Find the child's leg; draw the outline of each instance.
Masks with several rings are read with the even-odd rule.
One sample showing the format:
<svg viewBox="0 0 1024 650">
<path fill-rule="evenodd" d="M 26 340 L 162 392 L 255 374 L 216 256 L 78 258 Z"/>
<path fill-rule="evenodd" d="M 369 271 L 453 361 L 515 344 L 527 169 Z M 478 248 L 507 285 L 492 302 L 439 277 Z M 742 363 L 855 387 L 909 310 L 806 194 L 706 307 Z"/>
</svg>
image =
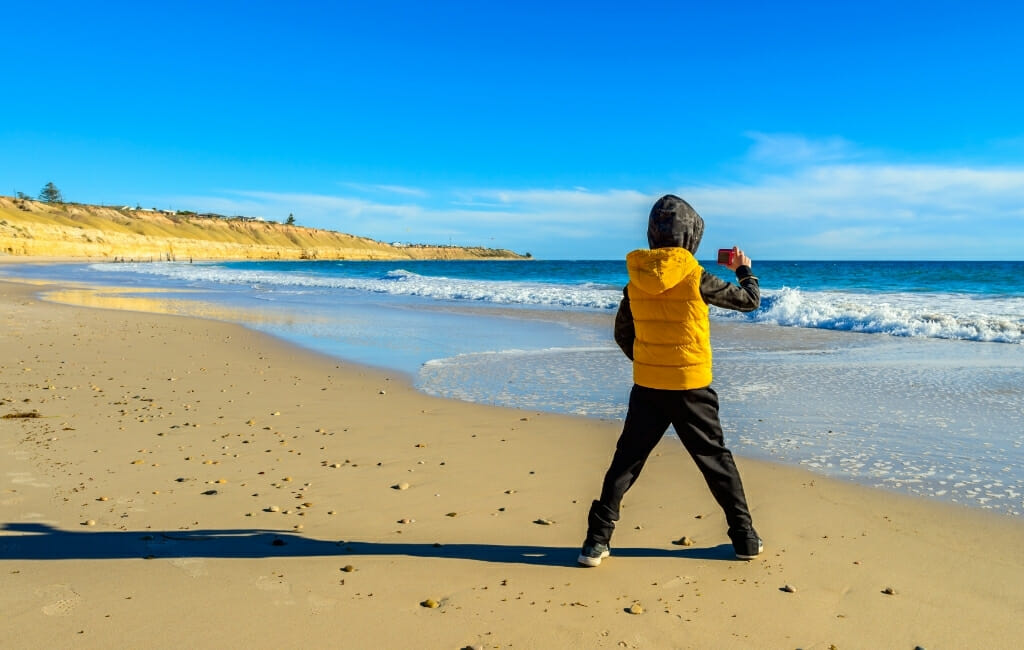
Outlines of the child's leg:
<svg viewBox="0 0 1024 650">
<path fill-rule="evenodd" d="M 741 536 L 753 531 L 752 521 L 740 476 L 731 452 L 724 444 L 724 438 L 718 415 L 719 407 L 717 392 L 709 388 L 681 391 L 672 415 L 672 423 L 681 440 L 702 473 L 714 497 L 723 509 L 729 526 L 730 536 L 734 534 Z"/>
<path fill-rule="evenodd" d="M 670 418 L 657 399 L 659 391 L 634 385 L 631 392 L 627 416 L 610 466 L 604 478 L 600 499 L 592 503 L 588 519 L 588 542 L 608 544 L 619 514 L 622 498 L 636 480 L 643 468 L 648 457 L 669 426 Z"/>
</svg>

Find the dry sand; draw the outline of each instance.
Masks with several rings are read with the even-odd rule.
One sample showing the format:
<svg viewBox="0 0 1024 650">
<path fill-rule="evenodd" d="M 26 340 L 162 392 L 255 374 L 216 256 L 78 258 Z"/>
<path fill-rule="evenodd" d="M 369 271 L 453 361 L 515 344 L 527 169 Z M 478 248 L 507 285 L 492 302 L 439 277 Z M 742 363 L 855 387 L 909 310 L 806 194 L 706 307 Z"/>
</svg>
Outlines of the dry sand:
<svg viewBox="0 0 1024 650">
<path fill-rule="evenodd" d="M 402 378 L 320 357 L 234 325 L 183 318 L 38 303 L 30 286 L 0 282 L 0 416 L 0 435 L 0 648 L 230 648 L 733 648 L 1016 648 L 1024 633 L 1024 525 L 1020 520 L 886 493 L 815 476 L 797 469 L 739 459 L 765 554 L 751 563 L 733 560 L 722 516 L 678 443 L 665 439 L 629 496 L 609 559 L 594 570 L 574 566 L 589 503 L 595 495 L 620 427 L 615 423 L 466 404 L 419 395 Z M 671 544 L 685 535 L 695 542 L 689 547 Z"/>
</svg>

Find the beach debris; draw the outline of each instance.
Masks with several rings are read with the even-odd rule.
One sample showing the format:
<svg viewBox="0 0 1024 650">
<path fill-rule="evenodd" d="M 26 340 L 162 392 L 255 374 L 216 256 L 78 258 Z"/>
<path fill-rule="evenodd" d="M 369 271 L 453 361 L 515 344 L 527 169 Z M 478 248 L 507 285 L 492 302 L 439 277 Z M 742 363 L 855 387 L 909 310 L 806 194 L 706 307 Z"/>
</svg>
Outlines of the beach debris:
<svg viewBox="0 0 1024 650">
<path fill-rule="evenodd" d="M 1 419 L 18 419 L 39 418 L 43 417 L 38 411 L 35 410 L 27 412 L 14 412 L 3 415 Z"/>
<path fill-rule="evenodd" d="M 455 517 L 457 516 L 457 512 L 449 512 L 445 514 L 448 517 Z"/>
<path fill-rule="evenodd" d="M 888 595 L 896 595 L 897 593 L 895 589 L 890 586 L 883 589 L 881 593 Z"/>
<path fill-rule="evenodd" d="M 637 603 L 633 603 L 626 611 L 631 614 L 636 615 L 642 614 L 645 611 L 641 604 Z"/>
<path fill-rule="evenodd" d="M 677 540 L 672 541 L 672 544 L 676 545 L 689 547 L 694 545 L 694 540 L 689 537 L 684 535 Z"/>
<path fill-rule="evenodd" d="M 794 593 L 796 592 L 796 588 L 791 585 L 787 584 L 780 588 L 780 592 L 781 591 L 788 593 Z"/>
<path fill-rule="evenodd" d="M 391 489 L 400 490 L 406 490 L 410 487 L 409 483 L 405 482 L 403 482 L 390 486 L 393 488 Z"/>
<path fill-rule="evenodd" d="M 210 489 L 205 491 L 200 494 L 208 496 L 216 495 L 218 494 L 218 490 L 214 489 Z"/>
<path fill-rule="evenodd" d="M 539 525 L 547 526 L 554 525 L 555 521 L 543 518 L 538 518 L 532 522 Z"/>
<path fill-rule="evenodd" d="M 427 598 L 419 604 L 425 608 L 438 608 L 440 605 L 440 603 L 434 599 L 431 598 Z"/>
<path fill-rule="evenodd" d="M 355 570 L 353 566 L 354 565 L 346 565 L 340 569 L 343 572 L 349 573 L 354 571 Z"/>
</svg>

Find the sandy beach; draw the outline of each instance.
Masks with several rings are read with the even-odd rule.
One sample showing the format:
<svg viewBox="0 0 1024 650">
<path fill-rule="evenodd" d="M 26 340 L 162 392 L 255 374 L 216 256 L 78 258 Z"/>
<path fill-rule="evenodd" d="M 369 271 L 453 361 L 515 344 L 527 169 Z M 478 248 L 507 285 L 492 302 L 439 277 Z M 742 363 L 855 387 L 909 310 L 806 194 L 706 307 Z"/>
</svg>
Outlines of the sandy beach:
<svg viewBox="0 0 1024 650">
<path fill-rule="evenodd" d="M 420 395 L 401 377 L 319 356 L 236 325 L 171 316 L 74 307 L 39 302 L 31 284 L 0 283 L 0 648 L 223 647 L 293 648 L 1019 648 L 1024 629 L 1024 523 L 1019 519 L 830 480 L 795 468 L 737 458 L 766 553 L 752 562 L 734 561 L 721 513 L 677 441 L 665 439 L 628 497 L 609 560 L 594 570 L 575 567 L 587 515 L 620 428 L 614 422 L 476 405 Z"/>
</svg>

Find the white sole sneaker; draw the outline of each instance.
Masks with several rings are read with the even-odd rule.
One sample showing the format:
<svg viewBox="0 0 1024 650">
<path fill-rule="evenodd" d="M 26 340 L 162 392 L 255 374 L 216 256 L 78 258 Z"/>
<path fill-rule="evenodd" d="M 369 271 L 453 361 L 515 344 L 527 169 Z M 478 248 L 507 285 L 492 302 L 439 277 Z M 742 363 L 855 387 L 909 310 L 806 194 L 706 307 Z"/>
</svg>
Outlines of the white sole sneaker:
<svg viewBox="0 0 1024 650">
<path fill-rule="evenodd" d="M 760 539 L 758 539 L 758 546 L 757 553 L 753 555 L 745 555 L 737 553 L 736 557 L 741 560 L 750 560 L 754 559 L 762 553 L 764 549 L 763 541 Z"/>
<path fill-rule="evenodd" d="M 610 556 L 610 550 L 604 550 L 599 557 L 591 557 L 586 555 L 580 554 L 577 560 L 577 564 L 589 567 L 596 567 L 600 565 L 603 559 Z"/>
</svg>

